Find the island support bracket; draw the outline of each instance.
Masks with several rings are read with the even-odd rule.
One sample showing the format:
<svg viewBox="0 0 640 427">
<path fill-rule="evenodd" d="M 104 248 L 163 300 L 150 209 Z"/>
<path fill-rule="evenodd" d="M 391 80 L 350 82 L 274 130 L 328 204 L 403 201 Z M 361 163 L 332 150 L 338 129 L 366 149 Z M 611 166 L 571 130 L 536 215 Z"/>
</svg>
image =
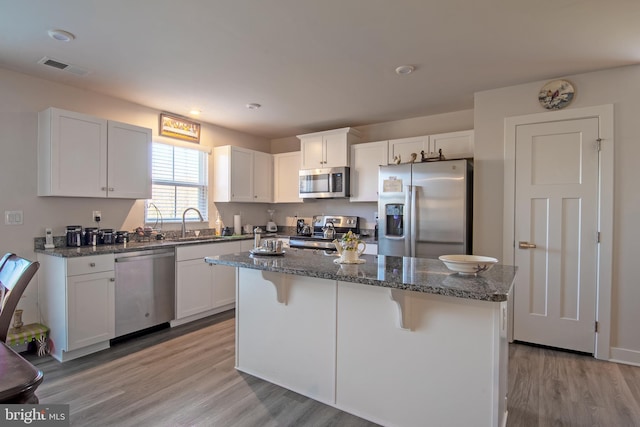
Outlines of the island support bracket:
<svg viewBox="0 0 640 427">
<path fill-rule="evenodd" d="M 288 275 L 284 275 L 270 272 L 266 271 L 261 271 L 263 279 L 270 282 L 274 285 L 276 292 L 276 298 L 278 302 L 284 305 L 287 305 L 288 299 L 288 294 L 289 284 L 287 279 Z"/>
<path fill-rule="evenodd" d="M 397 308 L 398 312 L 397 323 L 398 328 L 409 331 L 413 330 L 412 329 L 410 319 L 411 321 L 411 298 L 408 292 L 396 289 L 390 289 L 390 299 L 396 303 Z"/>
</svg>

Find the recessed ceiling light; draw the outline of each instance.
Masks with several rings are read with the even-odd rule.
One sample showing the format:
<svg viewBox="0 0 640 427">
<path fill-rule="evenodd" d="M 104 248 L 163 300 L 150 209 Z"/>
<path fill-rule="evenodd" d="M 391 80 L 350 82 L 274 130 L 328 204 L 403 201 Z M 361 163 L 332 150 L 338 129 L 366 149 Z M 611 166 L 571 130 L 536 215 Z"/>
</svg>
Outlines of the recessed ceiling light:
<svg viewBox="0 0 640 427">
<path fill-rule="evenodd" d="M 398 75 L 407 75 L 412 73 L 415 69 L 415 67 L 411 65 L 401 65 L 396 68 L 395 71 Z"/>
<path fill-rule="evenodd" d="M 198 109 L 192 109 L 190 112 L 190 114 L 194 115 L 198 115 L 202 112 Z"/>
<path fill-rule="evenodd" d="M 261 108 L 261 104 L 255 103 L 248 103 L 247 105 L 246 103 L 246 108 L 255 110 Z"/>
<path fill-rule="evenodd" d="M 52 39 L 59 41 L 67 42 L 71 41 L 75 39 L 75 35 L 69 32 L 62 30 L 50 30 L 49 29 L 48 34 Z"/>
</svg>

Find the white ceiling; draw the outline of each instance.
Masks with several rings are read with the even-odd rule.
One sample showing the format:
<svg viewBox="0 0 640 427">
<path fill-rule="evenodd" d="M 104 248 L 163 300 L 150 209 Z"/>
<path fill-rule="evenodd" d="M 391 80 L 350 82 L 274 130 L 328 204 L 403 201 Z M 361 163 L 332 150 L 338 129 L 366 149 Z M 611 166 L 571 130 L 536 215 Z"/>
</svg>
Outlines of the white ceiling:
<svg viewBox="0 0 640 427">
<path fill-rule="evenodd" d="M 473 92 L 640 62 L 640 0 L 195 0 L 171 1 L 163 0 L 0 0 L 0 67 L 107 94 L 153 108 L 187 116 L 193 106 L 203 111 L 198 120 L 269 138 L 275 138 L 346 126 L 355 126 L 473 108 Z M 36 63 L 45 56 L 89 70 L 83 77 Z M 46 31 L 59 28 L 75 34 L 76 40 L 67 43 L 51 40 Z M 415 73 L 398 77 L 393 70 L 402 64 L 415 65 Z M 248 110 L 245 105 L 252 102 L 263 104 L 260 110 Z"/>
</svg>

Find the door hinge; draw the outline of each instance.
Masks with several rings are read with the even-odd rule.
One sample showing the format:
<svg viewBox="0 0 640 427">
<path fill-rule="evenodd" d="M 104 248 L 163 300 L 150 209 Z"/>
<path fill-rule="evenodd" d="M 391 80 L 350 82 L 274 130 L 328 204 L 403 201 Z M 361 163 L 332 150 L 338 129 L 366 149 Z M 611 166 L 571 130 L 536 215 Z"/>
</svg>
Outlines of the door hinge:
<svg viewBox="0 0 640 427">
<path fill-rule="evenodd" d="M 599 230 L 596 234 L 596 242 L 599 243 L 600 243 L 600 234 Z"/>
<path fill-rule="evenodd" d="M 601 151 L 601 146 L 602 140 L 603 139 L 600 138 L 596 139 L 596 148 L 598 152 Z"/>
<path fill-rule="evenodd" d="M 598 333 L 598 321 L 595 321 L 595 333 Z"/>
</svg>

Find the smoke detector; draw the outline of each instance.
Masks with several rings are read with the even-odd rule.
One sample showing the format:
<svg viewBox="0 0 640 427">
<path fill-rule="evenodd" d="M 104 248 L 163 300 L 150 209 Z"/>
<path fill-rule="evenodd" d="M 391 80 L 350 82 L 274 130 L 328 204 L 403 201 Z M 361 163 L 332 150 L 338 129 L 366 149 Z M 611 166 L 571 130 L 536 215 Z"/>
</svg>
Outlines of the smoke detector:
<svg viewBox="0 0 640 427">
<path fill-rule="evenodd" d="M 83 68 L 75 65 L 66 63 L 56 59 L 50 58 L 45 56 L 37 62 L 38 63 L 74 74 L 74 75 L 83 76 L 88 74 L 89 70 Z"/>
</svg>

